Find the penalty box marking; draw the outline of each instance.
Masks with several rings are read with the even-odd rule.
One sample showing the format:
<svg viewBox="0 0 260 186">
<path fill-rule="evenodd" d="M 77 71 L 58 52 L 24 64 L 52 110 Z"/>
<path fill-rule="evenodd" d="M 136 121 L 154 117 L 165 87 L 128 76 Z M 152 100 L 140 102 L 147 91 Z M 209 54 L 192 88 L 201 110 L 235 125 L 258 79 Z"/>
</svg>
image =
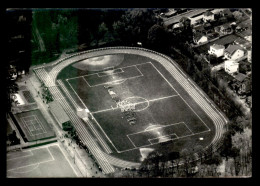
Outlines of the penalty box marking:
<svg viewBox="0 0 260 186">
<path fill-rule="evenodd" d="M 153 140 L 156 140 L 162 138 L 162 139 L 165 138 L 172 136 L 176 136 L 175 137 L 174 139 L 178 139 L 179 138 L 174 132 L 173 134 L 169 134 L 169 135 L 162 136 L 155 138 L 148 139 L 148 140 L 152 145 L 157 143 L 150 142 Z M 172 139 L 168 139 L 167 141 L 174 140 Z M 161 142 L 156 142 L 159 143 L 163 143 Z"/>
<path fill-rule="evenodd" d="M 119 69 L 113 69 L 101 72 L 97 73 L 98 77 L 101 77 L 108 76 L 116 74 L 122 73 L 125 71 L 121 68 L 117 68 Z M 120 72 L 113 72 L 115 71 L 117 70 L 120 70 Z M 106 75 L 101 75 L 99 74 L 103 74 L 102 73 Z M 112 71 L 112 72 L 108 72 L 111 71 Z M 106 74 L 107 73 L 109 74 Z"/>
<path fill-rule="evenodd" d="M 137 76 L 133 76 L 128 78 L 121 78 L 123 79 L 108 82 L 94 85 L 90 85 L 86 79 L 84 77 L 96 75 L 99 77 L 103 77 L 104 76 L 99 76 L 99 73 L 103 73 L 104 72 L 95 73 L 87 75 L 79 76 L 71 78 L 67 78 L 66 81 L 69 82 L 69 80 L 74 79 L 83 78 L 85 82 L 86 82 L 89 87 L 94 87 L 108 84 L 115 83 L 119 81 L 130 79 L 136 78 L 144 76 L 142 72 L 138 69 L 137 65 L 142 65 L 147 63 L 151 63 L 149 62 L 144 62 L 146 63 L 132 65 L 119 68 L 114 69 L 114 70 L 118 70 L 118 69 L 122 70 L 122 72 L 114 73 L 107 75 L 103 75 L 105 76 L 109 76 L 115 74 L 122 73 L 126 72 L 122 69 L 130 68 L 131 67 L 135 67 L 136 69 L 136 70 L 141 74 Z"/>
<path fill-rule="evenodd" d="M 50 147 L 46 147 L 45 149 L 47 149 L 46 152 L 47 150 L 50 155 L 51 159 L 49 160 L 42 161 L 35 163 L 34 163 L 27 165 L 14 168 L 7 170 L 8 171 L 13 171 L 28 167 L 35 165 L 39 165 L 43 163 L 52 162 L 50 161 L 55 161 L 55 159 L 52 154 L 49 150 L 48 148 Z M 24 157 L 25 156 L 21 157 L 15 159 L 19 159 L 20 158 L 20 159 Z M 38 149 L 32 149 L 34 150 L 32 150 L 30 151 L 36 150 Z M 39 148 L 39 149 L 43 149 L 44 148 Z M 22 173 L 21 171 L 20 173 Z"/>
<path fill-rule="evenodd" d="M 120 151 L 117 152 L 120 153 L 131 151 L 134 150 L 141 148 L 148 147 L 152 145 L 155 145 L 163 142 L 157 142 L 159 143 L 155 143 L 141 146 L 132 148 L 126 150 Z M 204 131 L 195 133 L 183 136 L 173 139 L 170 140 L 173 141 L 184 138 L 200 134 L 208 132 L 210 132 L 210 130 L 206 130 Z M 173 135 L 175 134 L 174 132 Z M 149 142 L 151 143 L 150 140 Z"/>
<path fill-rule="evenodd" d="M 173 126 L 178 125 L 184 124 L 182 125 L 185 126 L 187 130 L 188 131 L 192 134 L 194 134 L 187 126 L 185 123 L 186 122 L 177 122 L 179 123 L 170 124 L 162 126 L 157 126 L 154 128 L 138 132 L 129 134 L 126 135 L 131 142 L 134 146 L 135 147 L 137 147 L 133 141 L 132 141 L 130 136 L 138 135 L 142 133 L 150 133 L 148 132 L 156 130 L 166 128 Z M 179 137 L 175 132 L 173 133 L 161 136 L 154 138 L 148 138 L 147 141 L 151 143 L 152 146 L 152 143 L 148 140 L 151 139 L 151 140 L 154 139 L 170 136 L 175 134 L 177 137 L 178 139 Z M 142 147 L 141 145 L 139 148 Z M 153 143 L 156 144 L 158 143 Z"/>
</svg>

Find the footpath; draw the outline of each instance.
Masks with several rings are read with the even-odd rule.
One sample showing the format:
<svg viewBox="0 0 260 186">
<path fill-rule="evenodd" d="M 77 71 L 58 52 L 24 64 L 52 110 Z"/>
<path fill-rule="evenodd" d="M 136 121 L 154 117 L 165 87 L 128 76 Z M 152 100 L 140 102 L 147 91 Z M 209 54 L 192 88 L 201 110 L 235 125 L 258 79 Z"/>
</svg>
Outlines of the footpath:
<svg viewBox="0 0 260 186">
<path fill-rule="evenodd" d="M 77 145 L 75 141 L 65 137 L 65 132 L 60 128 L 55 120 L 51 115 L 48 109 L 49 106 L 41 99 L 41 84 L 33 72 L 30 69 L 29 74 L 23 75 L 17 82 L 18 86 L 25 86 L 30 92 L 32 96 L 36 102 L 44 117 L 50 126 L 55 132 L 57 137 L 51 140 L 57 140 L 63 152 L 67 159 L 73 167 L 79 177 L 97 177 L 101 178 L 106 177 L 99 169 L 98 166 L 92 158 L 90 154 L 83 148 Z M 22 140 L 21 149 L 25 145 Z"/>
</svg>

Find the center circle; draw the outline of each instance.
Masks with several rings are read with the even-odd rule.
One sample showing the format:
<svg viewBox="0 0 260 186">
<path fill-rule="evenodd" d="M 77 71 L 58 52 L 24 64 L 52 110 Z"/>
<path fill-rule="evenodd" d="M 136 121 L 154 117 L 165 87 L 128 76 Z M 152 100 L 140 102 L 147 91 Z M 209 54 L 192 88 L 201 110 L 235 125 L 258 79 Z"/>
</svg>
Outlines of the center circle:
<svg viewBox="0 0 260 186">
<path fill-rule="evenodd" d="M 133 104 L 135 107 L 135 112 L 139 112 L 144 110 L 148 108 L 149 106 L 149 102 L 146 98 L 140 97 L 129 97 L 127 98 L 122 101 L 128 102 L 126 103 Z"/>
</svg>

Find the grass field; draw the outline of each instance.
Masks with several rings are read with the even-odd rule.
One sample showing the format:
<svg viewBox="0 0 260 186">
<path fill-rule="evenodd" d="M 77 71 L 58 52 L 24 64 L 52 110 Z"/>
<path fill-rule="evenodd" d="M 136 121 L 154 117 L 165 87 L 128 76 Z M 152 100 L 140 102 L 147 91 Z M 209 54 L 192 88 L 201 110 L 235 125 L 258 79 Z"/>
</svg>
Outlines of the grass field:
<svg viewBox="0 0 260 186">
<path fill-rule="evenodd" d="M 54 137 L 55 135 L 54 131 L 53 130 L 46 121 L 42 114 L 40 110 L 36 109 L 38 110 L 33 110 L 25 112 L 19 113 L 18 113 L 14 115 L 16 119 L 20 125 L 18 126 L 20 126 L 28 141 L 33 141 L 46 138 Z"/>
<path fill-rule="evenodd" d="M 21 151 L 11 152 L 7 153 L 7 178 L 16 177 L 31 177 L 29 178 L 36 177 L 77 177 L 76 173 L 66 158 L 58 144 L 53 144 L 44 146 Z"/>
<path fill-rule="evenodd" d="M 140 154 L 136 153 L 139 148 L 156 148 L 163 142 L 171 140 L 169 151 L 174 150 L 180 150 L 188 146 L 192 146 L 200 144 L 204 146 L 210 143 L 214 133 L 214 126 L 212 122 L 194 101 L 189 96 L 172 77 L 169 76 L 163 67 L 151 59 L 135 55 L 125 54 L 123 62 L 112 70 L 108 71 L 93 72 L 76 69 L 71 66 L 66 67 L 57 78 L 62 80 L 66 86 L 74 100 L 83 108 L 87 107 L 95 118 L 92 121 L 95 125 L 96 130 L 101 134 L 114 151 L 115 156 L 122 157 L 129 160 L 136 161 L 140 158 Z M 117 96 L 121 101 L 126 100 L 131 104 L 135 105 L 136 121 L 135 125 L 130 125 L 121 110 L 121 108 L 111 97 L 107 90 L 104 86 L 108 86 Z M 198 137 L 204 137 L 205 141 L 198 142 Z"/>
</svg>

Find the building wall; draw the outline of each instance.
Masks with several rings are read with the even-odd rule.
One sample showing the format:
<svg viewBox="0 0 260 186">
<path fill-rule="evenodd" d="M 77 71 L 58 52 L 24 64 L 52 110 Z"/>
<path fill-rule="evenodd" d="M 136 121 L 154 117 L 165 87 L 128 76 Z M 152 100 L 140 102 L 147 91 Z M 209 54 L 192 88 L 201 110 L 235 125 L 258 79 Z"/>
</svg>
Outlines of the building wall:
<svg viewBox="0 0 260 186">
<path fill-rule="evenodd" d="M 203 16 L 203 20 L 205 21 L 214 20 L 214 14 L 210 16 Z"/>
<path fill-rule="evenodd" d="M 238 72 L 239 67 L 239 63 L 237 63 L 233 61 L 225 61 L 225 72 L 229 73 L 230 74 L 237 72 Z"/>
<path fill-rule="evenodd" d="M 215 49 L 214 47 L 210 46 L 210 50 L 208 52 L 209 54 L 213 54 L 217 56 L 215 57 L 220 57 L 224 55 L 224 50 L 226 49 L 222 48 L 224 49 Z"/>
<path fill-rule="evenodd" d="M 208 41 L 208 38 L 206 36 L 202 36 L 199 40 L 193 39 L 196 44 L 200 44 L 204 43 Z"/>
<path fill-rule="evenodd" d="M 237 50 L 233 53 L 233 55 L 228 54 L 230 53 L 225 52 L 224 56 L 225 56 L 226 59 L 229 59 L 236 60 L 244 56 L 244 51 L 239 49 Z"/>
<path fill-rule="evenodd" d="M 239 49 L 231 56 L 232 61 L 233 60 L 235 60 L 240 58 L 244 56 L 244 51 Z"/>
</svg>

